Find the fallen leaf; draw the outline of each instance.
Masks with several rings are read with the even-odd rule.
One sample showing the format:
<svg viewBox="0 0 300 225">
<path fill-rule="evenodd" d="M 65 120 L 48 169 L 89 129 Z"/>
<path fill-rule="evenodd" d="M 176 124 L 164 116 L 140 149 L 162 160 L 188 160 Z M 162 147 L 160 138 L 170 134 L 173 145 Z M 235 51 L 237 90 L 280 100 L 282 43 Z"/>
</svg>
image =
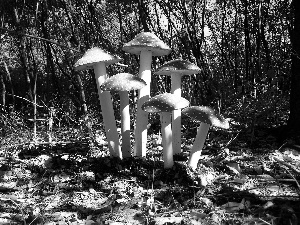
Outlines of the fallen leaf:
<svg viewBox="0 0 300 225">
<path fill-rule="evenodd" d="M 192 211 L 190 214 L 190 216 L 194 218 L 195 219 L 202 219 L 208 216 L 206 215 L 208 214 L 199 212 Z"/>
<path fill-rule="evenodd" d="M 234 183 L 243 184 L 248 180 L 240 178 L 236 178 L 232 181 L 230 182 Z"/>
<path fill-rule="evenodd" d="M 170 223 L 173 224 L 181 224 L 181 223 L 183 219 L 182 217 L 156 217 L 154 220 L 156 225 L 162 225 Z"/>
<path fill-rule="evenodd" d="M 232 163 L 227 163 L 227 167 L 233 172 L 236 174 L 240 174 L 241 170 L 239 164 L 238 163 L 234 163 L 230 162 Z"/>
<path fill-rule="evenodd" d="M 274 204 L 272 201 L 269 201 L 267 202 L 263 205 L 264 210 L 265 209 L 267 209 L 275 205 Z"/>
<path fill-rule="evenodd" d="M 191 219 L 190 222 L 192 225 L 202 225 L 204 224 L 200 221 L 196 221 L 198 220 Z"/>
</svg>

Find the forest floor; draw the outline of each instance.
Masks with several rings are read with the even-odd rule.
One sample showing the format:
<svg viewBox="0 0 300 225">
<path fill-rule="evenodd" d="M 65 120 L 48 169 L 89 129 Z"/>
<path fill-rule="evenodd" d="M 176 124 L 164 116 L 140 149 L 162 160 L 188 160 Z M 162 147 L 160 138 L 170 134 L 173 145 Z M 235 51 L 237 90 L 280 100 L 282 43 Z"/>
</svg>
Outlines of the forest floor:
<svg viewBox="0 0 300 225">
<path fill-rule="evenodd" d="M 300 214 L 299 194 L 300 158 L 300 147 L 290 142 L 279 146 L 274 136 L 263 129 L 252 132 L 233 130 L 229 131 L 211 130 L 204 150 L 196 171 L 190 170 L 187 166 L 188 151 L 191 147 L 195 136 L 196 127 L 183 132 L 182 154 L 174 156 L 175 164 L 171 169 L 163 169 L 161 139 L 159 134 L 149 133 L 147 158 L 127 158 L 122 161 L 108 156 L 107 144 L 101 129 L 95 136 L 82 135 L 82 131 L 78 128 L 54 130 L 52 142 L 46 141 L 45 134 L 39 133 L 37 143 L 30 141 L 31 132 L 27 130 L 13 132 L 0 139 L 0 224 L 87 224 L 112 224 L 151 224 L 155 225 L 172 224 L 212 225 L 217 224 L 287 224 L 291 225 L 299 224 Z"/>
</svg>

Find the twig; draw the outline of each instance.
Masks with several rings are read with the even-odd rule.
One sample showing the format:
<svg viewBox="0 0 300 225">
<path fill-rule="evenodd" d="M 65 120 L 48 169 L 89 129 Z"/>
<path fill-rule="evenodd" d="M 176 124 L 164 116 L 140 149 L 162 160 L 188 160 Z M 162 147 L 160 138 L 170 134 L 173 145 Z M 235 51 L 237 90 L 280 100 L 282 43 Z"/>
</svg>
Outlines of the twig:
<svg viewBox="0 0 300 225">
<path fill-rule="evenodd" d="M 258 219 L 269 225 L 273 225 L 268 222 L 260 218 Z"/>
<path fill-rule="evenodd" d="M 122 67 L 128 67 L 128 65 L 121 63 L 117 62 L 116 65 L 118 65 Z"/>
<path fill-rule="evenodd" d="M 282 144 L 277 150 L 278 151 L 279 151 L 288 143 L 286 142 Z"/>
<path fill-rule="evenodd" d="M 68 49 L 72 51 L 75 51 L 81 53 L 81 51 L 73 48 L 70 48 L 70 47 L 59 43 L 55 41 L 40 37 L 32 35 L 19 32 L 11 30 L 1 27 L 0 26 L 0 30 L 2 30 L 6 31 L 10 33 L 15 33 L 13 34 L 21 35 L 28 38 L 31 38 L 47 42 L 53 44 L 54 44 L 61 47 Z M 128 65 L 117 62 L 116 64 L 122 67 L 128 67 Z"/>
<path fill-rule="evenodd" d="M 10 93 L 6 94 L 9 95 L 19 98 L 28 102 L 37 106 L 38 107 L 44 108 L 44 106 L 39 105 L 25 98 L 15 95 L 9 94 Z"/>
<path fill-rule="evenodd" d="M 76 49 L 72 48 L 71 48 L 65 45 L 59 43 L 55 41 L 40 37 L 32 35 L 26 34 L 19 32 L 11 30 L 1 27 L 0 28 L 0 29 L 6 31 L 10 33 L 14 33 L 15 34 L 24 36 L 30 38 L 32 38 L 43 41 L 60 46 L 64 48 L 66 48 L 73 51 L 80 52 L 82 52 Z"/>
<path fill-rule="evenodd" d="M 25 215 L 22 209 L 17 202 L 10 198 L 1 198 L 1 200 L 8 200 L 12 202 L 20 211 L 23 217 L 23 219 L 24 225 L 26 225 Z"/>
<path fill-rule="evenodd" d="M 286 161 L 283 161 L 276 157 L 273 157 L 274 160 L 291 169 L 295 172 L 299 174 L 300 174 L 300 170 L 299 170 L 294 166 L 290 164 L 285 162 Z"/>
<path fill-rule="evenodd" d="M 290 175 L 296 183 L 297 184 L 299 195 L 300 193 L 300 187 L 299 183 L 295 177 L 293 175 L 287 168 L 286 170 Z"/>
<path fill-rule="evenodd" d="M 240 131 L 239 131 L 236 136 L 229 141 L 225 146 L 225 148 L 229 146 L 227 145 L 229 145 L 237 138 L 240 133 Z"/>
</svg>

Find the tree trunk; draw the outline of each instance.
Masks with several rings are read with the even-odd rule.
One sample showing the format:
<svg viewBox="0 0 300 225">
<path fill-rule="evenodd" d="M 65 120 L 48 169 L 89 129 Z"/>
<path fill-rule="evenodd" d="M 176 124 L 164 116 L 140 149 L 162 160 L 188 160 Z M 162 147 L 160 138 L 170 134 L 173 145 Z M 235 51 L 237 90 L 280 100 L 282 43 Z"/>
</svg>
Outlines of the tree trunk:
<svg viewBox="0 0 300 225">
<path fill-rule="evenodd" d="M 28 72 L 28 64 L 26 50 L 26 43 L 25 36 L 21 34 L 25 33 L 25 27 L 22 23 L 23 18 L 22 17 L 22 13 L 20 16 L 17 8 L 14 8 L 14 17 L 16 25 L 16 32 L 20 34 L 15 38 L 17 39 L 18 51 L 19 57 L 21 62 L 23 74 L 25 78 L 26 84 L 26 91 L 30 100 L 33 101 L 32 89 L 31 85 L 31 81 L 30 76 Z"/>
<path fill-rule="evenodd" d="M 250 35 L 249 31 L 248 14 L 248 4 L 246 0 L 244 3 L 244 25 L 245 43 L 245 74 L 243 78 L 242 94 L 244 95 L 248 91 L 248 87 L 245 87 L 245 83 L 248 83 L 250 79 L 250 66 L 251 50 Z"/>
<path fill-rule="evenodd" d="M 292 5 L 292 13 L 293 17 L 292 26 L 290 31 L 290 35 L 292 47 L 292 53 L 291 80 L 290 103 L 290 113 L 288 123 L 288 127 L 293 133 L 300 134 L 300 77 L 300 41 L 299 43 L 300 37 L 300 0 L 293 0 Z"/>
<path fill-rule="evenodd" d="M 61 93 L 60 84 L 58 79 L 56 73 L 53 56 L 51 49 L 51 46 L 49 42 L 45 42 L 47 43 L 44 43 L 45 47 L 47 63 L 46 69 L 49 74 L 51 74 L 52 84 L 52 88 L 54 89 L 55 95 L 56 93 L 59 97 L 60 98 L 61 97 Z M 51 40 L 51 39 L 48 28 L 48 6 L 46 2 L 44 6 L 44 4 L 42 5 L 41 22 L 41 30 L 43 35 L 45 39 Z"/>
<path fill-rule="evenodd" d="M 33 95 L 32 90 L 31 79 L 29 73 L 29 65 L 27 59 L 25 38 L 24 36 L 19 36 L 18 40 L 19 44 L 19 55 L 22 67 L 24 77 L 25 77 L 27 93 L 30 100 L 33 101 Z"/>
<path fill-rule="evenodd" d="M 76 73 L 76 77 L 78 88 L 80 98 L 81 108 L 81 113 L 85 115 L 86 115 L 87 111 L 87 105 L 86 101 L 85 92 L 84 88 L 83 83 L 80 76 L 78 72 Z"/>
<path fill-rule="evenodd" d="M 143 0 L 139 0 L 138 2 L 139 14 L 140 20 L 140 24 L 139 24 L 141 28 L 142 28 L 144 32 L 149 32 L 150 30 L 148 26 L 147 19 L 148 16 L 146 15 L 148 14 L 146 6 Z"/>
<path fill-rule="evenodd" d="M 4 66 L 7 76 L 7 80 L 9 84 L 11 93 L 12 103 L 11 101 L 12 106 L 12 110 L 14 110 L 15 106 L 15 99 L 14 88 L 12 82 L 10 73 L 7 65 L 5 61 L 3 61 Z"/>
<path fill-rule="evenodd" d="M 4 80 L 4 73 L 0 73 L 0 84 L 1 96 L 1 100 L 0 104 L 1 104 L 3 109 L 5 108 L 6 100 L 5 102 L 6 98 L 6 88 Z"/>
</svg>

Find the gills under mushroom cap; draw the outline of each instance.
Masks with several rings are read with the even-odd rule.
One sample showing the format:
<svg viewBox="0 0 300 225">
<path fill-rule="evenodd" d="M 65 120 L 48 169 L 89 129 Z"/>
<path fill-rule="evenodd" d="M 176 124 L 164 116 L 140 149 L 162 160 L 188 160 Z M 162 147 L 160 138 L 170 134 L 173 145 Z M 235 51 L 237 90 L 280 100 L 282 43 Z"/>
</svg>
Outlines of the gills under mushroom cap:
<svg viewBox="0 0 300 225">
<path fill-rule="evenodd" d="M 151 51 L 153 56 L 157 56 L 168 55 L 171 51 L 171 49 L 161 40 L 154 34 L 150 32 L 143 32 L 137 35 L 136 35 L 134 39 L 123 46 L 123 51 L 125 51 L 133 54 L 140 55 L 141 51 Z"/>
<path fill-rule="evenodd" d="M 121 61 L 121 58 L 117 57 L 119 56 L 114 56 L 97 47 L 95 47 L 86 51 L 86 53 L 74 64 L 75 70 L 83 70 L 91 68 L 95 64 L 101 62 L 103 62 L 108 65 L 108 64 L 112 64 Z"/>
<path fill-rule="evenodd" d="M 178 74 L 187 75 L 196 74 L 200 72 L 200 68 L 194 64 L 189 62 L 189 61 L 178 59 L 177 60 L 173 60 L 166 63 L 160 67 L 156 70 L 155 74 L 161 75 L 165 75 Z"/>
<path fill-rule="evenodd" d="M 225 129 L 229 129 L 229 124 L 227 120 L 222 116 L 211 108 L 206 106 L 190 106 L 192 107 L 185 108 L 182 112 L 182 113 L 199 122 L 205 123 L 208 124 L 221 128 Z"/>
<path fill-rule="evenodd" d="M 176 96 L 176 95 L 169 93 L 163 93 L 165 94 L 160 94 L 153 97 L 147 101 L 142 105 L 142 109 L 147 112 L 153 113 L 162 112 L 171 112 L 176 109 L 180 109 L 189 106 L 189 101 L 184 98 Z"/>
<path fill-rule="evenodd" d="M 138 77 L 128 73 L 119 73 L 107 79 L 100 87 L 101 90 L 106 91 L 128 91 L 141 89 L 147 85 L 145 81 L 142 79 Z"/>
</svg>

